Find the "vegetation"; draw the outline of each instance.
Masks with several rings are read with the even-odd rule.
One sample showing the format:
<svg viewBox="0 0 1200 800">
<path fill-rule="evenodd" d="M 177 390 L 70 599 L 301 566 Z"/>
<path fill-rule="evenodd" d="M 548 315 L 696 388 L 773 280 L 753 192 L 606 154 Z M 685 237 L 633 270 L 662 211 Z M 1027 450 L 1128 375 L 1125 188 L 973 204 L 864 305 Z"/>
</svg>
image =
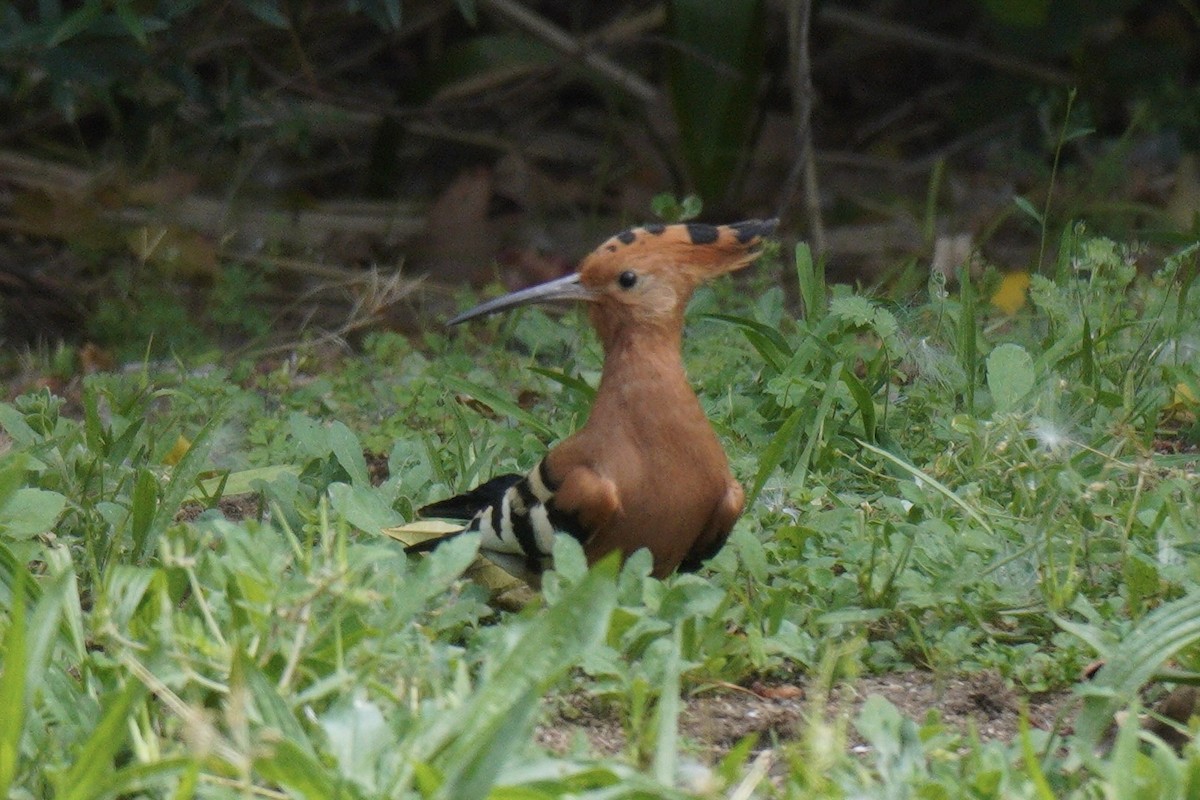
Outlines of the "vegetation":
<svg viewBox="0 0 1200 800">
<path fill-rule="evenodd" d="M 406 798 L 1199 797 L 1200 661 L 1200 344 L 1196 10 L 1189 5 L 1129 0 L 882 4 L 691 0 L 581 4 L 502 0 L 355 0 L 351 2 L 42 0 L 0 7 L 0 373 L 23 375 L 0 403 L 0 798 L 203 797 Z M 643 215 L 667 219 L 780 215 L 815 246 L 779 247 L 747 275 L 701 290 L 690 309 L 685 361 L 749 500 L 729 543 L 699 574 L 650 579 L 647 554 L 587 566 L 577 544 L 561 542 L 540 598 L 514 610 L 470 578 L 478 543 L 468 536 L 412 559 L 384 532 L 413 520 L 416 508 L 501 472 L 526 469 L 588 413 L 602 357 L 580 318 L 528 309 L 449 333 L 427 321 L 493 277 L 524 284 L 557 274 L 581 246 Z M 995 731 L 946 707 L 872 690 L 889 680 L 902 687 L 972 681 L 977 705 L 999 705 L 1007 725 Z M 769 725 L 695 719 L 714 698 L 742 715 L 788 711 Z"/>
<path fill-rule="evenodd" d="M 380 529 L 412 518 L 412 508 L 498 471 L 526 467 L 583 418 L 600 361 L 594 341 L 577 335 L 578 324 L 529 309 L 464 333 L 427 332 L 416 344 L 390 333 L 369 336 L 362 354 L 313 374 L 301 359 L 266 373 L 153 369 L 85 378 L 76 409 L 44 390 L 0 406 L 9 445 L 0 460 L 0 590 L 4 605 L 0 795 L 9 797 L 198 796 L 601 797 L 803 796 L 1172 797 L 1196 793 L 1200 749 L 1172 750 L 1126 715 L 1113 735 L 1115 713 L 1153 699 L 1158 679 L 1195 680 L 1198 668 L 1198 368 L 1195 246 L 1139 277 L 1132 252 L 1076 227 L 1065 232 L 1056 274 L 1033 278 L 1029 306 L 1008 317 L 986 304 L 989 278 L 951 293 L 935 280 L 922 303 L 902 306 L 826 283 L 803 246 L 760 267 L 750 286 L 705 288 L 692 306 L 686 356 L 696 385 L 752 500 L 729 543 L 702 574 L 652 580 L 644 554 L 586 569 L 577 545 L 561 543 L 541 601 L 517 613 L 491 609 L 485 590 L 460 577 L 475 555 L 469 536 L 411 561 Z M 871 674 L 926 669 L 944 677 L 989 668 L 1026 693 L 1068 687 L 1097 655 L 1108 662 L 1062 711 L 1076 726 L 1023 727 L 1014 741 L 994 741 L 944 725 L 936 711 L 912 720 L 878 696 L 854 712 L 822 704 L 829 691 Z M 806 684 L 807 716 L 775 740 L 728 742 L 715 758 L 679 731 L 681 704 L 690 694 L 753 681 Z M 565 725 L 579 706 L 622 721 L 624 750 L 600 753 L 579 733 L 565 750 L 544 748 L 531 732 Z M 386 453 L 387 478 L 373 483 L 364 453 Z M 782 284 L 796 285 L 807 315 L 789 313 Z M 227 519 L 230 497 L 249 490 L 259 499 Z"/>
</svg>

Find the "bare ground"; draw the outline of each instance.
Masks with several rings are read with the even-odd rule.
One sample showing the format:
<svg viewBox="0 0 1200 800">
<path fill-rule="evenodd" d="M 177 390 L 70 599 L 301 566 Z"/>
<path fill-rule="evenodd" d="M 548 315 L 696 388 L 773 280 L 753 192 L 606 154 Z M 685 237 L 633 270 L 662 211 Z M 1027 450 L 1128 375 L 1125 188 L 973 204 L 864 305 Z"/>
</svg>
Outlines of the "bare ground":
<svg viewBox="0 0 1200 800">
<path fill-rule="evenodd" d="M 755 685 L 753 689 L 723 688 L 686 697 L 679 729 L 690 751 L 705 762 L 714 763 L 747 735 L 758 734 L 759 747 L 798 739 L 810 714 L 829 720 L 845 717 L 852 721 L 867 698 L 876 694 L 888 700 L 906 717 L 920 723 L 933 711 L 944 725 L 963 734 L 973 731 L 984 741 L 1009 741 L 1016 737 L 1021 706 L 1027 705 L 1031 726 L 1046 730 L 1062 727 L 1073 711 L 1070 692 L 1063 691 L 1024 696 L 1009 687 L 999 674 L 989 671 L 945 677 L 917 671 L 863 677 L 834 689 L 825 703 L 815 702 L 803 688 L 789 684 Z M 573 748 L 581 735 L 593 752 L 613 754 L 627 750 L 627 734 L 617 712 L 582 695 L 568 695 L 550 721 L 536 729 L 536 740 L 543 746 L 560 754 Z M 848 728 L 851 744 L 860 743 L 852 725 Z"/>
</svg>

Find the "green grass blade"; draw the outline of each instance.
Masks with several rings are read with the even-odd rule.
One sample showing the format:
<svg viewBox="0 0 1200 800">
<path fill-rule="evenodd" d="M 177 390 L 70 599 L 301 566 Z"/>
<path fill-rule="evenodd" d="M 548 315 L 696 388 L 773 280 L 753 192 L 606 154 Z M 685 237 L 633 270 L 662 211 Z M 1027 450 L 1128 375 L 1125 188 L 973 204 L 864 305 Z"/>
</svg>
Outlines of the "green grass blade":
<svg viewBox="0 0 1200 800">
<path fill-rule="evenodd" d="M 27 698 L 36 696 L 46 672 L 47 665 L 56 643 L 61 642 L 66 646 L 71 642 L 64 636 L 65 628 L 59 624 L 64 606 L 74 598 L 71 592 L 74 588 L 74 573 L 60 573 L 46 582 L 42 589 L 41 596 L 31 614 L 26 654 L 27 660 L 25 686 Z M 0 708 L 14 708 L 6 705 Z"/>
<path fill-rule="evenodd" d="M 104 711 L 99 723 L 85 742 L 75 761 L 58 779 L 59 791 L 56 797 L 60 800 L 86 800 L 98 796 L 107 782 L 113 770 L 113 760 L 120 748 L 124 746 L 129 730 L 129 717 L 134 706 L 144 696 L 145 688 L 141 683 L 130 682 L 125 688 L 102 704 Z"/>
<path fill-rule="evenodd" d="M 793 484 L 799 487 L 804 485 L 816 446 L 825 438 L 824 430 L 825 422 L 828 419 L 838 392 L 839 377 L 844 371 L 844 362 L 838 361 L 832 365 L 826 377 L 824 390 L 814 418 L 806 439 L 805 445 L 793 474 Z"/>
<path fill-rule="evenodd" d="M 681 645 L 681 626 L 674 627 L 670 653 L 664 668 L 664 680 L 657 706 L 657 732 L 653 762 L 654 777 L 663 785 L 668 786 L 673 784 L 678 766 L 678 726 L 681 707 L 680 699 Z"/>
<path fill-rule="evenodd" d="M 616 603 L 617 560 L 611 556 L 596 564 L 582 581 L 566 591 L 557 603 L 531 622 L 524 634 L 495 668 L 488 679 L 457 713 L 443 715 L 421 738 L 421 749 L 433 756 L 432 763 L 444 777 L 435 796 L 455 800 L 484 798 L 513 743 L 513 725 L 527 724 L 539 698 L 603 638 Z"/>
<path fill-rule="evenodd" d="M 570 375 L 563 371 L 548 369 L 530 365 L 529 371 L 543 376 L 580 395 L 581 399 L 590 404 L 596 394 L 596 389 L 581 378 L 577 376 Z"/>
<path fill-rule="evenodd" d="M 299 744 L 284 738 L 276 742 L 269 752 L 257 755 L 254 762 L 254 771 L 266 780 L 287 788 L 296 796 L 311 798 L 356 797 L 349 785 L 341 784 L 320 760 L 311 755 Z"/>
<path fill-rule="evenodd" d="M 455 376 L 445 375 L 439 379 L 452 390 L 473 396 L 498 413 L 510 417 L 520 424 L 536 432 L 545 440 L 557 439 L 558 433 L 537 417 L 522 408 L 515 402 L 494 390 Z"/>
<path fill-rule="evenodd" d="M 919 482 L 926 484 L 934 489 L 959 508 L 990 535 L 994 536 L 995 532 L 985 518 L 973 507 L 967 503 L 947 486 L 900 458 L 881 448 L 862 440 L 856 440 L 861 447 L 887 460 L 911 476 Z"/>
<path fill-rule="evenodd" d="M 804 319 L 811 324 L 819 322 L 825 315 L 827 307 L 827 291 L 823 259 L 815 262 L 809 245 L 804 242 L 798 242 L 795 249 L 795 263 L 799 290 L 803 306 Z"/>
<path fill-rule="evenodd" d="M 978 350 L 976 316 L 977 308 L 977 299 L 968 269 L 964 268 L 959 271 L 960 289 L 960 315 L 957 334 L 957 352 L 961 368 L 966 376 L 966 408 L 969 414 L 975 414 L 975 393 L 978 376 L 978 366 L 979 354 Z"/>
<path fill-rule="evenodd" d="M 877 421 L 873 399 L 866 387 L 848 366 L 843 365 L 840 378 L 854 400 L 863 424 L 865 438 L 869 441 L 875 442 Z"/>
<path fill-rule="evenodd" d="M 1055 796 L 1049 784 L 1039 758 L 1034 748 L 1031 735 L 1027 709 L 1023 707 L 1018 718 L 1019 736 L 1025 771 L 1033 785 L 1039 800 L 1054 800 Z"/>
<path fill-rule="evenodd" d="M 158 481 L 150 470 L 144 468 L 138 471 L 134 484 L 131 500 L 131 511 L 130 530 L 134 551 L 138 552 L 142 551 L 152 526 L 158 507 Z"/>
<path fill-rule="evenodd" d="M 10 788 L 16 776 L 20 750 L 20 744 L 26 716 L 25 700 L 28 670 L 28 643 L 26 637 L 26 582 L 30 579 L 23 567 L 16 572 L 14 584 L 11 588 L 12 601 L 9 607 L 9 625 L 4 638 L 4 655 L 3 670 L 0 674 L 0 708 L 6 709 L 0 716 L 0 797 L 8 797 Z"/>
<path fill-rule="evenodd" d="M 256 666 L 243 648 L 238 648 L 231 670 L 230 685 L 235 687 L 240 685 L 245 687 L 264 725 L 278 731 L 282 738 L 297 746 L 310 757 L 316 758 L 316 753 L 304 729 L 297 720 L 293 711 L 280 695 L 275 686 Z"/>
<path fill-rule="evenodd" d="M 154 549 L 160 536 L 172 524 L 180 506 L 194 487 L 200 474 L 206 466 L 213 442 L 213 436 L 216 430 L 224 421 L 224 412 L 214 414 L 194 437 L 188 450 L 175 466 L 144 539 L 135 551 L 138 562 L 144 561 Z"/>
<path fill-rule="evenodd" d="M 106 775 L 96 797 L 161 796 L 172 782 L 178 782 L 175 797 L 195 798 L 195 785 L 201 764 L 197 758 L 178 757 L 158 760 L 145 763 L 133 763 Z M 192 791 L 187 791 L 189 774 Z"/>
<path fill-rule="evenodd" d="M 751 506 L 760 493 L 772 472 L 780 465 L 789 449 L 793 447 L 797 429 L 807 413 L 808 409 L 802 406 L 794 410 L 776 432 L 762 452 L 757 472 L 746 500 L 746 505 Z"/>
<path fill-rule="evenodd" d="M 786 338 L 773 327 L 745 317 L 723 314 L 704 314 L 703 318 L 730 324 L 740 329 L 752 346 L 776 372 L 782 371 L 793 356 L 793 350 Z"/>
</svg>

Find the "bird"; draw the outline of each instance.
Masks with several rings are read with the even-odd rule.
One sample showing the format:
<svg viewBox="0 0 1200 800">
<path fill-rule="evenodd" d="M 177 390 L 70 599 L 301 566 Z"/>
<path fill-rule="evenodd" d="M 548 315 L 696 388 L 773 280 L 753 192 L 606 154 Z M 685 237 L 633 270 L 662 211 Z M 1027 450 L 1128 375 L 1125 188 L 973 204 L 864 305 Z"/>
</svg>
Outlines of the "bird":
<svg viewBox="0 0 1200 800">
<path fill-rule="evenodd" d="M 418 515 L 465 523 L 459 531 L 405 548 L 410 552 L 428 551 L 457 533 L 479 532 L 481 555 L 536 589 L 549 566 L 556 536 L 576 538 L 590 564 L 617 550 L 623 559 L 643 547 L 651 551 L 653 576 L 662 578 L 676 571 L 693 572 L 720 550 L 744 507 L 744 493 L 686 375 L 681 352 L 685 308 L 698 285 L 752 264 L 777 226 L 777 219 L 752 219 L 727 225 L 697 223 L 651 224 L 620 231 L 583 258 L 574 273 L 485 302 L 447 321 L 450 326 L 528 304 L 567 301 L 584 302 L 604 353 L 601 378 L 585 424 L 553 447 L 525 474 L 514 473 L 497 476 L 462 494 L 424 506 Z"/>
</svg>

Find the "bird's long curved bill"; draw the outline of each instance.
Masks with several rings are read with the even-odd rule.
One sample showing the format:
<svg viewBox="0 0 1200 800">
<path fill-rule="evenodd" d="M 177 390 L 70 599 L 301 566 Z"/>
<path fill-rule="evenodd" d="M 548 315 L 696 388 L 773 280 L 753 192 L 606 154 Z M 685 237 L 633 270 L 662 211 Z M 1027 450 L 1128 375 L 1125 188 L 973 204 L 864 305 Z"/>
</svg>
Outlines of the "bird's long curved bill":
<svg viewBox="0 0 1200 800">
<path fill-rule="evenodd" d="M 446 325 L 456 325 L 475 318 L 529 304 L 563 301 L 594 300 L 593 292 L 582 284 L 578 272 L 563 277 L 499 297 L 479 305 L 449 320 Z"/>
</svg>

